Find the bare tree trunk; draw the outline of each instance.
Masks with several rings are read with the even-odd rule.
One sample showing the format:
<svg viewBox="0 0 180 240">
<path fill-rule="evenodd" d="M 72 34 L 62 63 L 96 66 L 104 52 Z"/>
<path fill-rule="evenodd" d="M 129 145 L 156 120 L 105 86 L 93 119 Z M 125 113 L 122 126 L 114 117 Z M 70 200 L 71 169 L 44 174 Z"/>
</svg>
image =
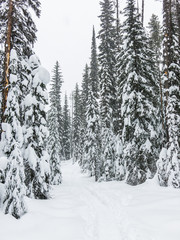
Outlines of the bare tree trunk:
<svg viewBox="0 0 180 240">
<path fill-rule="evenodd" d="M 178 27 L 179 33 L 178 31 L 179 39 L 179 46 L 180 44 L 180 0 L 176 0 L 176 9 L 177 15 Z"/>
<path fill-rule="evenodd" d="M 116 0 L 116 23 L 117 31 L 117 35 L 119 35 L 119 0 Z"/>
<path fill-rule="evenodd" d="M 9 80 L 9 68 L 10 58 L 11 44 L 12 26 L 12 22 L 13 4 L 13 0 L 9 0 L 8 18 L 7 25 L 6 41 L 5 44 L 5 53 L 4 70 L 3 86 L 2 99 L 2 122 L 5 122 L 5 111 L 7 103 L 8 90 Z"/>
<path fill-rule="evenodd" d="M 144 23 L 144 0 L 142 0 L 142 26 Z"/>
</svg>

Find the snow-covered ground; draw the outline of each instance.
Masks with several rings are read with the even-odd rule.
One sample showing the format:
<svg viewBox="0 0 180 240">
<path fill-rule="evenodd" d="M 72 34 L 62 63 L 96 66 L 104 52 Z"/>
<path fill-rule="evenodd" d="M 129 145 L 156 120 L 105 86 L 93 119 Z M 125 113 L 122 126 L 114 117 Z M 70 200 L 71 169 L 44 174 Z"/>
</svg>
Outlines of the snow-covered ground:
<svg viewBox="0 0 180 240">
<path fill-rule="evenodd" d="M 76 164 L 73 165 L 71 161 L 62 162 L 63 184 L 52 189 L 52 199 L 48 200 L 38 200 L 26 199 L 28 207 L 28 213 L 19 220 L 13 218 L 0 212 L 0 239 L 3 240 L 93 240 L 180 240 L 180 190 L 159 187 L 154 180 L 149 181 L 139 186 L 133 187 L 121 182 L 107 182 L 95 183 L 93 178 L 90 178 L 80 172 L 80 167 Z"/>
</svg>

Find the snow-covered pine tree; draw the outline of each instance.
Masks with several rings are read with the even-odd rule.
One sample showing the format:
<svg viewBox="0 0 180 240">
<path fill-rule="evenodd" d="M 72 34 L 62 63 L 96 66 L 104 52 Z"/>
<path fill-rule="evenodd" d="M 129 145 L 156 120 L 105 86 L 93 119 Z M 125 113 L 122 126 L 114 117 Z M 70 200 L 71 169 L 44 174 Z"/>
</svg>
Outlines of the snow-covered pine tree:
<svg viewBox="0 0 180 240">
<path fill-rule="evenodd" d="M 99 48 L 99 54 L 98 58 L 99 62 L 99 71 L 100 93 L 100 108 L 101 130 L 101 137 L 102 143 L 101 154 L 101 159 L 103 162 L 103 168 L 102 173 L 105 180 L 113 179 L 114 175 L 115 146 L 114 123 L 115 118 L 116 114 L 115 108 L 116 92 L 115 63 L 115 48 L 116 50 L 115 43 L 116 33 L 115 22 L 114 13 L 115 15 L 114 8 L 114 4 L 112 0 L 104 0 L 100 2 L 101 8 L 100 23 L 101 29 L 100 29 L 98 37 L 100 41 Z"/>
<path fill-rule="evenodd" d="M 164 119 L 163 100 L 163 88 L 161 78 L 161 73 L 160 64 L 162 60 L 162 51 L 161 53 L 162 47 L 162 28 L 160 24 L 160 22 L 158 18 L 159 17 L 154 14 L 153 13 L 148 24 L 149 40 L 150 47 L 155 53 L 155 57 L 158 70 L 158 76 L 157 76 L 159 83 L 160 93 L 161 111 L 161 118 L 162 132 L 164 129 Z"/>
<path fill-rule="evenodd" d="M 94 94 L 92 90 L 92 86 L 90 83 L 89 88 L 88 103 L 86 116 L 87 126 L 85 134 L 84 151 L 85 149 L 84 159 L 82 167 L 84 171 L 88 171 L 90 177 L 91 176 L 95 176 L 95 182 L 96 180 L 97 182 L 101 175 L 101 171 L 100 152 L 100 137 L 99 116 L 99 112 L 97 99 L 94 96 Z"/>
<path fill-rule="evenodd" d="M 122 27 L 120 23 L 120 9 L 119 0 L 116 0 L 116 5 L 115 3 L 116 9 L 116 49 L 115 53 L 116 59 L 116 69 L 115 73 L 116 81 L 116 93 L 115 112 L 114 123 L 115 143 L 115 179 L 118 180 L 123 180 L 125 175 L 124 164 L 123 166 L 122 155 L 122 125 L 121 106 L 122 101 L 121 97 L 121 93 L 119 90 L 119 58 L 122 48 Z"/>
<path fill-rule="evenodd" d="M 116 95 L 114 107 L 114 132 L 118 140 L 119 136 L 120 128 L 120 124 L 121 118 L 119 109 L 120 109 L 119 105 L 118 94 L 118 57 L 121 50 L 122 44 L 122 34 L 120 20 L 120 9 L 119 0 L 117 0 L 115 1 L 116 19 L 115 17 L 116 21 L 115 43 L 115 68 L 116 88 Z M 116 141 L 117 143 L 118 145 L 118 141 Z"/>
<path fill-rule="evenodd" d="M 96 38 L 94 26 L 93 27 L 92 41 L 91 50 L 91 55 L 90 70 L 90 74 L 89 76 L 92 87 L 92 90 L 94 94 L 94 96 L 97 100 L 99 97 L 99 86 L 98 69 L 98 62 L 97 53 Z"/>
<path fill-rule="evenodd" d="M 21 94 L 20 87 L 20 80 L 18 72 L 18 62 L 19 60 L 16 51 L 12 48 L 10 55 L 10 63 L 9 68 L 10 72 L 9 81 L 9 92 L 7 100 L 7 107 L 5 112 L 6 122 L 7 123 L 3 123 L 3 129 L 2 138 L 3 150 L 6 155 L 8 159 L 8 162 L 6 170 L 5 191 L 3 202 L 3 209 L 5 214 L 10 214 L 16 218 L 20 218 L 27 210 L 26 205 L 24 200 L 25 190 L 25 186 L 24 182 L 25 178 L 24 173 L 23 158 L 21 150 L 23 141 L 23 137 L 22 130 L 20 122 L 20 108 L 18 99 Z"/>
<path fill-rule="evenodd" d="M 59 63 L 57 62 L 56 62 L 53 73 L 54 73 L 54 75 L 51 82 L 51 88 L 49 93 L 50 99 L 50 109 L 48 113 L 48 126 L 49 130 L 48 145 L 48 149 L 50 157 L 51 180 L 51 184 L 56 185 L 60 184 L 62 180 L 60 165 L 60 163 L 62 159 L 62 147 L 63 141 L 62 142 L 60 141 L 64 139 L 62 135 L 61 138 L 60 136 L 60 130 L 62 130 L 64 126 L 60 126 L 61 116 L 61 112 L 60 113 L 57 111 L 61 111 L 61 94 L 62 79 L 62 75 L 60 71 Z M 61 133 L 63 136 L 63 132 L 62 131 Z M 63 124 L 63 120 L 62 122 L 61 124 Z"/>
<path fill-rule="evenodd" d="M 49 131 L 48 144 L 48 150 L 50 157 L 49 163 L 50 161 L 51 178 L 50 183 L 53 185 L 57 185 L 61 183 L 62 179 L 60 165 L 60 161 L 61 161 L 59 153 L 60 149 L 61 149 L 60 140 L 58 128 L 58 115 L 57 111 L 56 98 L 54 94 L 52 93 L 54 92 L 53 89 L 54 86 L 52 84 L 50 94 L 50 109 L 48 112 L 48 127 Z"/>
<path fill-rule="evenodd" d="M 89 84 L 89 67 L 86 63 L 84 70 L 82 82 L 81 91 L 81 107 L 82 117 L 81 115 L 82 121 L 82 127 L 85 131 L 86 125 L 86 116 L 87 102 L 88 98 Z"/>
<path fill-rule="evenodd" d="M 160 155 L 158 163 L 158 176 L 159 182 L 161 186 L 172 186 L 176 188 L 180 188 L 180 73 L 180 58 L 179 35 L 177 16 L 175 13 L 176 11 L 174 1 L 164 0 L 163 3 L 163 25 L 164 37 L 163 42 L 164 72 L 163 79 L 165 91 L 165 112 L 166 120 L 165 122 L 166 136 L 164 136 L 164 144 L 162 149 Z"/>
<path fill-rule="evenodd" d="M 48 95 L 46 91 L 46 85 L 49 81 L 49 73 L 40 64 L 40 60 L 36 55 L 32 55 L 29 60 L 29 62 L 32 72 L 31 71 L 32 80 L 31 85 L 31 89 L 30 93 L 26 96 L 24 101 L 25 109 L 25 121 L 26 127 L 24 131 L 24 157 L 25 171 L 27 191 L 27 195 L 39 199 L 45 199 L 49 198 L 50 167 L 49 166 L 49 156 L 47 152 L 47 141 L 48 133 L 45 108 L 48 103 Z"/>
<path fill-rule="evenodd" d="M 37 0 L 30 0 L 32 1 L 26 0 L 22 1 L 4 0 L 0 0 L 0 27 L 1 31 L 0 38 L 0 44 L 4 46 L 2 57 L 3 66 L 2 64 L 3 71 L 2 86 L 3 84 L 2 101 L 2 120 L 4 123 L 5 119 L 4 114 L 5 110 L 8 91 L 7 85 L 9 84 L 9 71 L 10 51 L 12 48 L 15 49 L 21 61 L 23 57 L 26 60 L 32 53 L 32 46 L 36 40 L 36 32 L 37 30 L 34 22 L 31 16 L 30 9 L 32 9 L 37 17 L 40 17 L 40 2 Z M 23 73 L 24 69 L 22 66 L 21 73 Z"/>
<path fill-rule="evenodd" d="M 84 161 L 85 153 L 84 147 L 85 141 L 85 134 L 87 126 L 86 118 L 87 104 L 88 100 L 89 82 L 89 67 L 86 63 L 83 75 L 82 83 L 81 88 L 81 92 L 80 99 L 81 103 L 80 109 L 81 113 L 80 114 L 81 118 L 80 135 L 80 139 L 79 156 L 79 162 L 80 166 L 82 166 Z"/>
<path fill-rule="evenodd" d="M 119 78 L 120 86 L 119 86 L 122 97 L 121 113 L 123 121 L 123 129 L 122 133 L 123 145 L 123 159 L 126 169 L 126 182 L 132 185 L 136 185 L 144 182 L 148 177 L 152 177 L 156 171 L 156 161 L 158 157 L 157 147 L 158 143 L 157 141 L 158 135 L 157 128 L 159 105 L 157 97 L 159 96 L 158 83 L 155 77 L 157 71 L 152 51 L 148 47 L 148 42 L 137 10 L 135 7 L 135 0 L 127 0 L 127 6 L 124 11 L 126 19 L 123 25 L 124 38 L 123 36 L 124 46 L 121 55 L 119 65 Z"/>
<path fill-rule="evenodd" d="M 119 77 L 122 72 L 121 72 L 119 64 L 120 64 L 122 55 L 122 44 L 119 48 L 119 52 L 117 55 L 116 63 L 117 73 L 116 71 L 117 79 L 117 90 L 116 109 L 116 125 L 115 130 L 116 128 L 115 145 L 115 179 L 118 180 L 124 180 L 125 176 L 125 164 L 123 160 L 122 154 L 123 154 L 122 138 L 123 124 L 123 119 L 121 111 L 122 103 L 122 94 L 123 90 L 121 81 L 123 80 Z"/>
<path fill-rule="evenodd" d="M 74 101 L 73 110 L 72 127 L 72 139 L 73 157 L 73 161 L 75 162 L 79 160 L 80 145 L 81 135 L 81 100 L 80 92 L 78 84 L 76 84 L 75 90 L 73 96 L 73 103 Z"/>
<path fill-rule="evenodd" d="M 148 24 L 148 29 L 150 41 L 150 46 L 154 51 L 156 55 L 156 58 L 159 64 L 160 61 L 161 52 L 162 36 L 162 31 L 160 22 L 158 16 L 154 14 L 153 13 Z"/>
<path fill-rule="evenodd" d="M 53 93 L 51 94 L 54 94 L 56 98 L 56 103 L 58 118 L 58 129 L 59 133 L 60 143 L 61 148 L 59 153 L 60 157 L 61 160 L 64 156 L 63 141 L 62 136 L 63 138 L 63 118 L 62 114 L 61 97 L 61 91 L 63 80 L 62 74 L 59 62 L 57 61 L 54 67 L 53 71 L 52 82 L 51 80 L 53 87 Z"/>
<path fill-rule="evenodd" d="M 70 140 L 71 128 L 70 115 L 68 103 L 67 94 L 65 94 L 65 98 L 64 102 L 63 113 L 63 142 L 64 156 L 65 160 L 66 160 L 70 159 L 71 155 L 71 151 Z"/>
<path fill-rule="evenodd" d="M 84 142 L 85 156 L 82 168 L 88 171 L 90 176 L 94 176 L 95 174 L 95 182 L 96 180 L 97 182 L 101 175 L 100 172 L 101 167 L 100 164 L 101 164 L 100 159 L 100 138 L 99 117 L 98 95 L 98 74 L 97 55 L 96 44 L 95 31 L 93 27 L 92 45 L 91 50 L 90 74 L 90 75 L 88 87 L 89 88 L 88 93 L 87 105 L 86 114 L 86 121 L 87 125 L 85 135 L 85 144 Z"/>
</svg>

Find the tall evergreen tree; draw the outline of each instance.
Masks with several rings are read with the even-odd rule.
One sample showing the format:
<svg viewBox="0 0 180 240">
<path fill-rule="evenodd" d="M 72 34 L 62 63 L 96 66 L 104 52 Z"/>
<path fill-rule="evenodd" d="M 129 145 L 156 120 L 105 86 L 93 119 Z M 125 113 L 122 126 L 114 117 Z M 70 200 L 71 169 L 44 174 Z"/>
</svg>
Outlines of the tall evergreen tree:
<svg viewBox="0 0 180 240">
<path fill-rule="evenodd" d="M 60 163 L 61 159 L 62 161 L 62 152 L 63 145 L 62 147 L 63 142 L 61 142 L 62 136 L 60 138 L 60 133 L 59 129 L 64 129 L 62 128 L 64 127 L 59 125 L 59 117 L 60 115 L 58 111 L 60 110 L 61 112 L 61 106 L 60 102 L 61 98 L 61 86 L 62 82 L 61 78 L 61 74 L 59 70 L 59 64 L 57 61 L 54 70 L 54 75 L 51 82 L 51 88 L 49 93 L 50 101 L 50 109 L 48 113 L 48 124 L 49 132 L 48 143 L 48 147 L 50 158 L 51 179 L 51 184 L 56 185 L 60 184 L 62 180 L 61 174 Z M 62 131 L 61 134 L 63 134 Z M 60 104 L 60 109 L 59 107 Z"/>
<path fill-rule="evenodd" d="M 50 109 L 48 112 L 48 127 L 49 131 L 48 144 L 48 150 L 50 157 L 50 162 L 51 178 L 50 183 L 53 185 L 57 185 L 61 183 L 62 179 L 61 175 L 60 162 L 61 160 L 59 154 L 59 150 L 61 147 L 59 139 L 58 122 L 58 116 L 56 104 L 56 99 L 54 95 L 51 95 L 50 97 L 51 104 L 50 105 Z M 51 94 L 52 94 L 52 88 L 51 90 Z"/>
<path fill-rule="evenodd" d="M 60 155 L 61 160 L 64 156 L 63 147 L 62 149 L 63 143 L 63 138 L 62 140 L 63 132 L 63 118 L 62 114 L 61 97 L 61 90 L 63 81 L 62 74 L 58 60 L 55 65 L 53 70 L 52 85 L 54 85 L 53 89 L 53 93 L 51 94 L 55 94 L 56 98 L 56 103 L 58 118 L 58 127 L 60 142 L 61 148 L 59 153 Z"/>
<path fill-rule="evenodd" d="M 88 99 L 89 83 L 89 68 L 87 64 L 86 64 L 83 75 L 82 86 L 80 98 L 81 103 L 80 101 L 81 106 L 80 109 L 81 113 L 80 116 L 81 116 L 80 137 L 79 155 L 79 163 L 81 166 L 84 158 L 84 151 L 85 137 L 85 133 L 87 126 L 86 117 L 87 103 Z"/>
<path fill-rule="evenodd" d="M 122 180 L 124 177 L 124 167 L 122 161 L 122 125 L 121 106 L 121 92 L 119 92 L 119 58 L 122 48 L 123 45 L 122 40 L 122 26 L 120 23 L 120 7 L 119 0 L 116 0 L 116 47 L 116 67 L 115 75 L 116 79 L 116 92 L 115 111 L 114 123 L 115 143 L 115 178 L 118 180 Z"/>
<path fill-rule="evenodd" d="M 63 149 L 65 160 L 71 159 L 70 158 L 71 156 L 70 141 L 71 128 L 70 115 L 68 103 L 67 94 L 65 94 L 65 97 L 63 111 Z"/>
<path fill-rule="evenodd" d="M 57 185 L 61 183 L 62 181 L 61 171 L 60 162 L 61 160 L 59 154 L 59 150 L 61 147 L 59 139 L 58 124 L 57 109 L 54 104 L 53 105 L 51 101 L 51 107 L 48 113 L 48 126 L 49 130 L 48 145 L 48 150 L 50 157 L 49 161 L 50 163 L 50 172 L 51 170 L 50 183 L 53 185 Z"/>
<path fill-rule="evenodd" d="M 6 172 L 5 189 L 5 193 L 3 201 L 3 207 L 5 214 L 12 214 L 15 218 L 19 218 L 27 211 L 26 206 L 24 201 L 25 189 L 24 181 L 25 179 L 24 173 L 23 158 L 21 150 L 23 141 L 22 129 L 19 121 L 20 117 L 19 105 L 18 98 L 21 93 L 20 88 L 20 80 L 18 72 L 18 58 L 15 50 L 12 48 L 10 55 L 10 63 L 9 67 L 10 69 L 9 84 L 10 82 L 9 88 L 9 92 L 7 100 L 7 107 L 5 112 L 6 118 L 6 123 L 3 123 L 3 132 L 2 136 L 4 153 L 7 155 L 8 161 Z"/>
<path fill-rule="evenodd" d="M 148 24 L 149 35 L 150 39 L 150 46 L 154 51 L 155 52 L 157 61 L 160 62 L 161 51 L 162 39 L 162 31 L 160 22 L 158 16 L 154 14 L 153 13 Z"/>
<path fill-rule="evenodd" d="M 82 128 L 85 129 L 86 127 L 86 114 L 87 104 L 88 96 L 89 86 L 88 88 L 89 82 L 89 66 L 86 64 L 83 75 L 81 90 L 81 107 L 82 117 L 81 115 L 82 121 Z"/>
<path fill-rule="evenodd" d="M 101 167 L 100 156 L 100 138 L 99 117 L 98 95 L 98 74 L 97 55 L 96 44 L 95 31 L 93 27 L 92 45 L 91 48 L 90 76 L 89 81 L 88 99 L 87 104 L 86 115 L 86 119 L 87 125 L 85 135 L 85 145 L 84 143 L 85 154 L 82 168 L 83 167 L 84 169 L 89 171 L 90 176 L 94 176 L 95 174 L 95 178 L 96 182 L 100 177 L 101 175 L 100 171 Z"/>
<path fill-rule="evenodd" d="M 93 27 L 92 41 L 91 50 L 91 54 L 90 71 L 90 77 L 89 75 L 90 80 L 89 80 L 92 86 L 92 90 L 96 99 L 100 98 L 99 97 L 99 86 L 98 69 L 98 58 L 97 53 L 96 38 L 94 26 Z"/>
<path fill-rule="evenodd" d="M 155 78 L 156 69 L 155 62 L 153 58 L 153 54 L 148 47 L 148 42 L 143 29 L 142 24 L 140 21 L 138 12 L 135 6 L 135 0 L 129 0 L 125 9 L 125 15 L 126 19 L 124 23 L 124 47 L 121 54 L 119 65 L 120 90 L 122 98 L 121 112 L 123 120 L 123 129 L 122 133 L 123 145 L 123 159 L 126 169 L 126 181 L 128 184 L 135 185 L 143 182 L 150 176 L 155 174 L 156 170 L 156 162 L 158 154 L 157 144 L 157 140 L 159 136 L 156 129 L 158 120 L 157 117 L 159 109 L 157 98 L 159 94 L 158 89 L 158 84 Z"/>
<path fill-rule="evenodd" d="M 40 61 L 36 55 L 32 55 L 29 60 L 32 71 L 31 74 L 32 78 L 31 85 L 31 89 L 30 93 L 26 97 L 24 102 L 25 108 L 25 119 L 26 127 L 24 131 L 24 157 L 25 171 L 27 191 L 27 195 L 36 198 L 41 199 L 45 199 L 49 198 L 49 189 L 50 175 L 49 160 L 49 156 L 47 152 L 47 141 L 48 133 L 45 108 L 48 103 L 48 96 L 46 90 L 46 85 L 49 81 L 49 73 L 40 65 Z"/>
<path fill-rule="evenodd" d="M 166 134 L 164 137 L 164 144 L 160 154 L 160 157 L 158 163 L 158 176 L 160 185 L 165 186 L 172 186 L 176 188 L 180 188 L 180 124 L 180 74 L 179 76 L 180 68 L 180 56 L 178 23 L 177 18 L 178 17 L 175 13 L 175 8 L 174 1 L 164 0 L 163 3 L 163 22 L 164 38 L 163 42 L 164 62 L 164 72 L 163 79 L 165 90 L 165 112 L 166 120 L 165 124 Z"/>
<path fill-rule="evenodd" d="M 164 121 L 163 96 L 163 89 L 161 77 L 161 71 L 160 67 L 162 60 L 162 51 L 161 53 L 162 47 L 162 29 L 157 15 L 152 14 L 151 18 L 148 24 L 149 34 L 149 41 L 150 47 L 155 53 L 155 57 L 158 70 L 158 73 L 157 78 L 159 81 L 160 94 L 161 110 L 161 116 L 162 132 L 164 129 Z"/>
<path fill-rule="evenodd" d="M 3 87 L 3 91 L 2 96 L 3 99 L 2 104 L 2 121 L 5 122 L 4 110 L 5 112 L 8 91 L 7 87 L 9 83 L 9 72 L 10 52 L 12 48 L 15 49 L 19 57 L 27 58 L 32 54 L 32 46 L 36 40 L 36 32 L 37 30 L 34 22 L 31 16 L 29 9 L 31 8 L 38 17 L 40 16 L 40 2 L 37 0 L 31 0 L 33 1 L 26 0 L 22 2 L 18 1 L 8 0 L 0 0 L 0 24 L 1 34 L 0 43 L 4 45 L 4 51 L 2 56 L 3 66 L 2 65 L 3 71 L 3 78 L 1 79 Z"/>
<path fill-rule="evenodd" d="M 81 137 L 81 103 L 81 99 L 80 92 L 78 84 L 76 84 L 75 91 L 73 95 L 74 102 L 73 111 L 72 128 L 73 134 L 72 138 L 73 156 L 73 161 L 75 162 L 79 160 L 80 143 Z"/>
<path fill-rule="evenodd" d="M 86 116 L 87 126 L 85 134 L 85 140 L 84 147 L 85 151 L 84 160 L 82 166 L 83 169 L 88 171 L 90 176 L 95 176 L 95 181 L 99 181 L 97 180 L 100 179 L 101 175 L 101 167 L 102 169 L 100 158 L 100 136 L 99 115 L 97 99 L 94 96 L 94 94 L 92 90 L 92 86 L 90 83 L 89 88 L 90 93 L 89 91 L 88 101 L 87 112 Z"/>
<path fill-rule="evenodd" d="M 99 48 L 99 58 L 98 56 L 99 64 L 99 70 L 100 92 L 100 109 L 101 125 L 102 153 L 102 160 L 104 164 L 103 174 L 106 180 L 113 178 L 114 158 L 115 153 L 114 136 L 114 122 L 116 113 L 115 108 L 116 92 L 115 63 L 115 52 L 116 46 L 115 48 L 116 29 L 114 25 L 115 24 L 114 11 L 114 6 L 113 1 L 109 0 L 104 0 L 100 2 L 101 7 L 100 24 L 101 28 L 99 32 L 99 36 L 98 37 L 100 41 Z"/>
<path fill-rule="evenodd" d="M 115 80 L 116 78 L 115 87 L 115 95 L 114 112 L 114 132 L 117 138 L 118 139 L 120 132 L 120 122 L 121 120 L 119 108 L 120 108 L 118 98 L 118 60 L 119 62 L 118 57 L 122 47 L 122 33 L 120 21 L 120 7 L 119 0 L 117 0 L 115 1 L 116 17 L 116 22 L 115 43 Z"/>
<path fill-rule="evenodd" d="M 105 0 L 100 2 L 101 8 L 101 13 L 100 17 L 101 25 L 100 23 L 101 28 L 98 37 L 100 41 L 99 48 L 99 54 L 98 58 L 99 62 L 99 73 L 100 87 L 100 91 L 101 109 L 102 109 L 101 113 L 103 121 L 107 123 L 106 125 L 110 125 L 110 118 L 113 123 L 113 118 L 116 95 L 116 91 L 115 88 L 116 84 L 115 73 L 115 53 L 116 47 L 115 43 L 116 33 L 114 13 L 114 6 L 113 1 L 109 0 Z M 107 111 L 109 111 L 109 114 L 106 114 Z M 106 115 L 110 115 L 108 116 L 106 118 Z"/>
</svg>

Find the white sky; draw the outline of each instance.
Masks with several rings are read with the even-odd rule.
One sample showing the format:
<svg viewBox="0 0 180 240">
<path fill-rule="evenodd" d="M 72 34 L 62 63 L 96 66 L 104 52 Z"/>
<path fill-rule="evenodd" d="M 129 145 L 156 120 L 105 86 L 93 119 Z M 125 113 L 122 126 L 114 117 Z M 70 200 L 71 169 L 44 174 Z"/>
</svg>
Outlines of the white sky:
<svg viewBox="0 0 180 240">
<path fill-rule="evenodd" d="M 97 35 L 99 28 L 99 21 L 100 9 L 99 0 L 41 0 L 42 8 L 41 19 L 35 19 L 38 30 L 37 34 L 38 40 L 35 46 L 35 52 L 39 57 L 43 66 L 51 73 L 56 61 L 59 61 L 64 79 L 63 88 L 63 92 L 66 91 L 69 95 L 74 89 L 76 82 L 81 83 L 83 70 L 86 63 L 89 63 L 91 48 L 92 30 L 93 24 L 95 27 Z M 154 0 L 145 0 L 145 17 L 146 15 L 145 24 L 146 24 L 153 13 L 157 15 L 161 14 L 161 3 Z M 119 4 L 124 7 L 125 0 L 119 0 Z M 139 0 L 140 6 L 141 4 L 141 0 Z"/>
</svg>

